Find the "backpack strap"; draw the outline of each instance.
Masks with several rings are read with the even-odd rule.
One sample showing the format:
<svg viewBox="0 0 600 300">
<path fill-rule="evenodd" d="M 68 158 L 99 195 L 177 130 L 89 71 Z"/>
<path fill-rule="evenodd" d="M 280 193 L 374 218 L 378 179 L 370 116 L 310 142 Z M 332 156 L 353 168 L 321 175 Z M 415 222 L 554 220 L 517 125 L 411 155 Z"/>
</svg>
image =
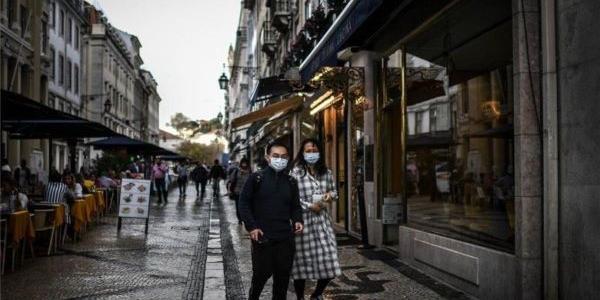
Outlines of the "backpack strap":
<svg viewBox="0 0 600 300">
<path fill-rule="evenodd" d="M 262 181 L 263 171 L 259 171 L 255 173 L 254 174 L 254 191 L 257 191 L 260 187 L 260 185 Z"/>
</svg>

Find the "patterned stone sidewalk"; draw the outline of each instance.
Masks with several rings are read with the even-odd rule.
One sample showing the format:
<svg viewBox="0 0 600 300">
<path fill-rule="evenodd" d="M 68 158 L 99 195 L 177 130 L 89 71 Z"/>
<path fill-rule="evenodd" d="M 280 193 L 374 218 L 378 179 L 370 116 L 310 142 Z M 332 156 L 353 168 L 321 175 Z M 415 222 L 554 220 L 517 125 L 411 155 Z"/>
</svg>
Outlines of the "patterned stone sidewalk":
<svg viewBox="0 0 600 300">
<path fill-rule="evenodd" d="M 337 299 L 341 300 L 360 299 L 470 299 L 466 295 L 398 261 L 395 256 L 381 250 L 357 250 L 357 241 L 340 235 L 339 240 L 339 253 L 343 274 L 332 282 L 325 293 L 325 299 Z M 237 272 L 225 273 L 230 276 L 242 278 L 238 285 L 229 289 L 237 295 L 242 294 L 242 298 L 230 298 L 228 293 L 227 299 L 245 299 L 250 285 L 251 274 L 250 241 L 248 236 L 244 229 L 238 225 L 236 220 L 234 202 L 224 198 L 217 204 L 221 212 L 221 226 L 222 234 L 227 231 L 232 240 L 231 250 L 224 246 L 224 253 L 231 251 L 236 253 L 225 256 L 224 261 L 234 259 L 238 265 Z M 271 299 L 271 280 L 265 287 L 262 299 Z M 295 299 L 292 283 L 289 285 L 288 299 Z M 307 283 L 306 295 L 310 295 L 314 287 L 314 283 Z M 235 278 L 228 282 L 236 283 Z"/>
<path fill-rule="evenodd" d="M 208 241 L 210 200 L 199 202 L 192 196 L 182 201 L 176 192 L 171 192 L 168 205 L 152 205 L 149 234 L 145 236 L 143 220 L 125 220 L 121 232 L 117 232 L 116 217 L 106 217 L 98 224 L 90 226 L 82 241 L 75 243 L 67 242 L 59 253 L 48 257 L 44 256 L 29 259 L 13 273 L 9 272 L 2 277 L 1 299 L 196 299 L 200 299 L 204 281 L 204 264 L 206 260 L 206 245 Z"/>
<path fill-rule="evenodd" d="M 124 222 L 121 232 L 116 231 L 116 217 L 106 217 L 98 224 L 91 227 L 81 242 L 66 244 L 60 253 L 47 257 L 43 256 L 28 260 L 14 272 L 5 274 L 1 281 L 1 299 L 229 299 L 246 299 L 251 277 L 250 241 L 246 232 L 236 221 L 234 203 L 225 196 L 217 201 L 207 198 L 200 202 L 190 195 L 186 200 L 179 199 L 177 192 L 171 192 L 169 205 L 152 205 L 149 235 L 145 235 L 142 221 L 128 220 Z M 465 295 L 403 264 L 392 255 L 380 250 L 360 251 L 355 240 L 341 236 L 339 240 L 339 251 L 343 274 L 332 282 L 326 292 L 325 299 L 468 299 Z M 263 291 L 263 299 L 271 299 L 271 280 Z M 295 299 L 291 283 L 287 299 Z M 312 292 L 314 284 L 308 283 L 306 294 Z"/>
</svg>

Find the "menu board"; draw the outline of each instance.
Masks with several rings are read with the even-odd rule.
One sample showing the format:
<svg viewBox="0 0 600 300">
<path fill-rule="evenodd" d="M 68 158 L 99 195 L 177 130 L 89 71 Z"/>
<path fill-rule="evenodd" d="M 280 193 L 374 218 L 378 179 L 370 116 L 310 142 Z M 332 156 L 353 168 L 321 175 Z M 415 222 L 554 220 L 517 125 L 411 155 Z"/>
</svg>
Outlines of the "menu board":
<svg viewBox="0 0 600 300">
<path fill-rule="evenodd" d="M 119 217 L 128 218 L 148 218 L 148 214 L 150 206 L 150 180 L 134 179 L 122 179 L 121 186 L 119 213 Z"/>
</svg>

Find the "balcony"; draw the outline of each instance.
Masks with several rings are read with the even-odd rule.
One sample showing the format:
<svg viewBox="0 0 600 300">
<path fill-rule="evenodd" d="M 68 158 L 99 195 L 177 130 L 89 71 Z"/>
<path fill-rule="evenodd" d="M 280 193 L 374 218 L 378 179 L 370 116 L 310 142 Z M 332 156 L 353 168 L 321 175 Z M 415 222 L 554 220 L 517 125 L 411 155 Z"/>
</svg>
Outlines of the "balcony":
<svg viewBox="0 0 600 300">
<path fill-rule="evenodd" d="M 237 32 L 237 38 L 240 43 L 244 43 L 247 42 L 247 27 L 239 26 Z"/>
<path fill-rule="evenodd" d="M 261 36 L 261 42 L 262 46 L 261 50 L 267 55 L 272 58 L 274 55 L 276 51 L 276 41 L 275 32 L 271 26 L 270 21 L 265 21 L 263 24 L 263 30 Z"/>
<path fill-rule="evenodd" d="M 291 14 L 291 6 L 289 0 L 270 0 L 269 3 L 271 15 L 271 23 L 274 28 L 281 33 L 285 33 L 289 30 L 289 26 Z"/>
</svg>

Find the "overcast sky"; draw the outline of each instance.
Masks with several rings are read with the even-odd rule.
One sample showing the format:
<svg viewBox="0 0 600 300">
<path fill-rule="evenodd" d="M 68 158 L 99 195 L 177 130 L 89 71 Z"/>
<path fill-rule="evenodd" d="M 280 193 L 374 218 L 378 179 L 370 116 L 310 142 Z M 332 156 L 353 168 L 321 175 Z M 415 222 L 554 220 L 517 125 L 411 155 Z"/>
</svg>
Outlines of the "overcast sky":
<svg viewBox="0 0 600 300">
<path fill-rule="evenodd" d="M 160 127 L 164 129 L 174 113 L 181 112 L 193 119 L 207 119 L 215 117 L 224 108 L 224 93 L 219 89 L 217 80 L 223 71 L 222 64 L 226 62 L 228 47 L 234 42 L 238 23 L 240 0 L 87 0 L 104 11 L 109 21 L 113 26 L 137 36 L 142 44 L 141 55 L 144 62 L 143 68 L 152 72 L 159 85 L 158 90 L 162 100 L 160 104 Z"/>
</svg>

